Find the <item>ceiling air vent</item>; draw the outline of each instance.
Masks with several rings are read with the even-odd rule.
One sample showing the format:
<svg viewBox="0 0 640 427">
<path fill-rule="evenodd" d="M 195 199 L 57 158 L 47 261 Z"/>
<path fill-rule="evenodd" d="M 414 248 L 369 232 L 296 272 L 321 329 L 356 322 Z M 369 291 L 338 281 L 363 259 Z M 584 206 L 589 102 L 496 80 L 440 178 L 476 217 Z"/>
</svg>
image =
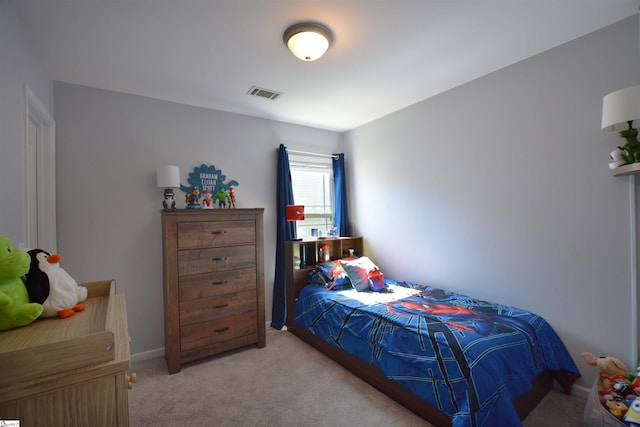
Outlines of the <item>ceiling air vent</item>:
<svg viewBox="0 0 640 427">
<path fill-rule="evenodd" d="M 245 93 L 249 95 L 275 100 L 284 94 L 283 93 L 255 86 L 253 86 Z"/>
</svg>

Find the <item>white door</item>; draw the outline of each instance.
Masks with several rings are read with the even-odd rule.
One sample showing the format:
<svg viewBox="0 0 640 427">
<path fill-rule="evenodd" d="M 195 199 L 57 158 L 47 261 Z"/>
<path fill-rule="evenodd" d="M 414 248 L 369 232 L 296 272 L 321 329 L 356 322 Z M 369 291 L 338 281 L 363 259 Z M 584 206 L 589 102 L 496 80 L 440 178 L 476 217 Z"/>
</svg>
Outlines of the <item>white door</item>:
<svg viewBox="0 0 640 427">
<path fill-rule="evenodd" d="M 40 248 L 52 253 L 56 251 L 55 175 L 55 123 L 48 112 L 28 86 L 25 83 L 25 189 L 26 211 L 25 229 L 27 248 Z"/>
</svg>

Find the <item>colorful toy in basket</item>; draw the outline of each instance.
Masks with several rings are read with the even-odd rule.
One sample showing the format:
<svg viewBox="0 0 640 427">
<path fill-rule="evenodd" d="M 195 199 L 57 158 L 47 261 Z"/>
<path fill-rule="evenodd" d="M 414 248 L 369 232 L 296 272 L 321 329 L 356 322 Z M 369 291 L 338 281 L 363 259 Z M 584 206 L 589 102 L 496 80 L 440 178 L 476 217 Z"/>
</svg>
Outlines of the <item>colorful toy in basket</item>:
<svg viewBox="0 0 640 427">
<path fill-rule="evenodd" d="M 42 302 L 44 309 L 41 317 L 54 317 L 67 318 L 76 313 L 84 310 L 84 305 L 80 303 L 87 298 L 87 288 L 80 286 L 59 264 L 62 257 L 58 254 L 52 254 L 40 249 L 33 249 L 28 252 L 31 259 L 31 266 L 26 276 L 26 284 L 32 301 Z"/>
<path fill-rule="evenodd" d="M 636 426 L 640 426 L 640 399 L 635 399 L 629 406 L 628 410 L 623 418 L 623 422 L 627 425 L 631 427 Z"/>
<path fill-rule="evenodd" d="M 605 402 L 605 405 L 611 414 L 615 416 L 616 418 L 622 420 L 629 408 L 624 402 L 611 400 Z"/>
<path fill-rule="evenodd" d="M 599 372 L 599 377 L 597 386 L 599 394 L 612 393 L 614 384 L 617 381 L 622 381 L 631 384 L 629 377 L 630 371 L 624 363 L 615 357 L 597 357 L 588 352 L 581 353 L 588 365 L 596 367 Z"/>
<path fill-rule="evenodd" d="M 0 331 L 8 330 L 14 328 L 28 325 L 37 319 L 43 311 L 43 307 L 41 304 L 30 302 L 29 295 L 22 278 L 29 270 L 30 262 L 30 256 L 24 251 L 14 249 L 12 243 L 8 237 L 0 235 Z"/>
<path fill-rule="evenodd" d="M 608 409 L 611 414 L 629 426 L 640 426 L 640 398 L 637 390 L 640 390 L 637 383 L 640 383 L 637 373 L 632 373 L 623 362 L 614 357 L 597 357 L 588 352 L 584 352 L 582 355 L 584 359 L 589 365 L 597 368 L 599 372 L 599 377 L 596 385 L 598 394 L 598 398 L 602 406 Z"/>
<path fill-rule="evenodd" d="M 640 365 L 638 365 L 635 375 L 635 378 L 632 380 L 631 385 L 636 395 L 640 396 Z"/>
</svg>

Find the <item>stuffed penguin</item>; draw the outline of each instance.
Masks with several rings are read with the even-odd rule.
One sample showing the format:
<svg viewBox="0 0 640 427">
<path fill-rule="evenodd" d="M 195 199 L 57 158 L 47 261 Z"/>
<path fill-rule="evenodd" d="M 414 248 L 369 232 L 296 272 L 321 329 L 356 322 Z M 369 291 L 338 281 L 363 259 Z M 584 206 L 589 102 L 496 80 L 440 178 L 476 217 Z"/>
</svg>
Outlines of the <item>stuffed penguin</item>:
<svg viewBox="0 0 640 427">
<path fill-rule="evenodd" d="M 42 318 L 53 317 L 67 318 L 80 311 L 84 311 L 84 305 L 80 303 L 87 298 L 87 288 L 78 285 L 74 279 L 59 265 L 61 258 L 59 254 L 52 254 L 40 249 L 33 249 L 28 252 L 31 257 L 30 271 L 26 276 L 26 283 L 31 301 L 40 301 L 44 308 Z"/>
<path fill-rule="evenodd" d="M 30 266 L 29 270 L 25 276 L 25 283 L 28 293 L 30 302 L 42 304 L 45 302 L 49 294 L 49 283 L 47 275 L 39 268 L 39 264 L 36 258 L 37 254 L 45 251 L 38 249 L 28 250 L 28 253 L 30 257 Z"/>
</svg>

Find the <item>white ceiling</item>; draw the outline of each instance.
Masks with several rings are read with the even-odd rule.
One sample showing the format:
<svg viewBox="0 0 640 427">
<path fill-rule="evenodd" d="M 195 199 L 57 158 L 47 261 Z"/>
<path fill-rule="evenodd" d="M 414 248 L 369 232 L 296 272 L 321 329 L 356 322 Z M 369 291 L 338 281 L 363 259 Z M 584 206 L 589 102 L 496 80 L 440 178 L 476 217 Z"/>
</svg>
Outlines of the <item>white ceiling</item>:
<svg viewBox="0 0 640 427">
<path fill-rule="evenodd" d="M 50 76 L 56 80 L 338 131 L 351 129 L 637 13 L 640 0 L 10 0 L 27 28 Z M 288 51 L 282 41 L 282 33 L 291 23 L 313 19 L 330 27 L 336 39 L 324 57 L 314 62 L 301 62 Z M 276 101 L 245 95 L 252 85 L 283 92 Z"/>
</svg>

